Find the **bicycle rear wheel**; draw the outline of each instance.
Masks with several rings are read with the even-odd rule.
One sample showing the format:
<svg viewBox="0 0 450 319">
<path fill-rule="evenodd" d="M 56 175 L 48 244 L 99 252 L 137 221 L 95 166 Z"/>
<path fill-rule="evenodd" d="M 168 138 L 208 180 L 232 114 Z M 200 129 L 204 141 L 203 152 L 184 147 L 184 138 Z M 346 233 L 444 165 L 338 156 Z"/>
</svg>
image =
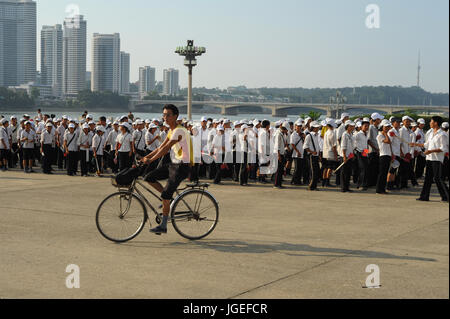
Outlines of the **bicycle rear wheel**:
<svg viewBox="0 0 450 319">
<path fill-rule="evenodd" d="M 123 191 L 125 192 L 119 192 L 109 195 L 98 207 L 96 215 L 96 224 L 98 229 L 102 236 L 111 241 L 118 243 L 126 242 L 133 239 L 141 232 L 144 227 L 147 217 L 144 203 L 134 194 L 129 192 Z"/>
<path fill-rule="evenodd" d="M 183 193 L 172 203 L 171 216 L 171 220 L 174 228 L 181 236 L 190 240 L 198 240 L 206 237 L 214 230 L 219 220 L 219 210 L 218 203 L 211 194 L 199 189 L 192 189 Z"/>
</svg>

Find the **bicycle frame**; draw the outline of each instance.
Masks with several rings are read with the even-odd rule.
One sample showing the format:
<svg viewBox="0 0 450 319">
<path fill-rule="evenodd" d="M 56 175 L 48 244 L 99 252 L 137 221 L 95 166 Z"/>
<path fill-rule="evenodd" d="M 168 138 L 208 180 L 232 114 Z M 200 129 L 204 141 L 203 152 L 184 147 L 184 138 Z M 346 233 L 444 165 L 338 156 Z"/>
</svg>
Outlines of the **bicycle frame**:
<svg viewBox="0 0 450 319">
<path fill-rule="evenodd" d="M 196 211 L 198 203 L 199 208 L 205 191 L 205 187 L 187 186 L 182 189 L 178 189 L 176 192 L 177 196 L 173 202 L 175 202 L 177 198 L 180 198 L 189 210 L 189 212 L 182 212 L 177 215 L 183 214 L 183 216 L 178 216 L 177 220 L 178 219 L 186 218 L 186 215 L 191 215 L 188 217 L 193 217 L 197 219 L 199 215 Z M 139 179 L 135 179 L 132 185 L 126 191 L 131 194 L 135 194 L 145 205 L 149 207 L 158 218 L 161 218 L 161 215 L 147 199 L 143 192 L 137 188 L 137 184 L 138 185 L 145 189 L 149 193 L 159 201 L 162 202 L 162 198 L 157 195 L 151 190 Z M 184 192 L 180 193 L 180 191 L 186 190 L 187 188 L 196 189 L 196 188 L 202 191 L 201 197 L 196 199 L 194 206 L 194 211 L 190 206 L 182 197 Z M 131 201 L 129 201 L 127 210 L 122 214 L 122 217 L 126 215 L 131 204 Z M 147 207 L 145 207 L 145 213 L 147 218 L 149 218 L 147 210 Z M 214 199 L 217 202 L 213 195 L 210 194 Z M 171 218 L 172 220 L 176 218 Z"/>
</svg>

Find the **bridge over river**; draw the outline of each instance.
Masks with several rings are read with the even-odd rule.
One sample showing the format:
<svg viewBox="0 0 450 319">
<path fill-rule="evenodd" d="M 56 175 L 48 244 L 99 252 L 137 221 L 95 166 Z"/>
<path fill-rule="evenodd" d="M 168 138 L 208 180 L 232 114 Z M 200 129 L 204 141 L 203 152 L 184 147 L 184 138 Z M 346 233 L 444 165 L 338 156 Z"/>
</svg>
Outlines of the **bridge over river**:
<svg viewBox="0 0 450 319">
<path fill-rule="evenodd" d="M 312 109 L 320 111 L 324 113 L 329 117 L 337 118 L 343 110 L 359 109 L 372 110 L 390 114 L 402 112 L 406 110 L 412 110 L 426 112 L 441 112 L 445 114 L 449 113 L 449 106 L 432 106 L 416 105 L 410 106 L 390 105 L 368 104 L 354 104 L 340 105 L 338 111 L 336 105 L 308 103 L 286 103 L 264 102 L 227 102 L 205 101 L 192 101 L 194 113 L 196 108 L 206 106 L 220 109 L 221 115 L 237 115 L 250 107 L 254 108 L 257 107 L 263 110 L 270 110 L 273 117 L 284 117 L 288 115 L 288 111 L 298 109 L 300 114 L 302 109 Z M 161 106 L 168 103 L 171 103 L 181 108 L 187 108 L 187 101 L 146 100 L 142 101 L 132 100 L 129 106 L 136 111 L 145 111 L 150 109 L 155 106 Z"/>
</svg>

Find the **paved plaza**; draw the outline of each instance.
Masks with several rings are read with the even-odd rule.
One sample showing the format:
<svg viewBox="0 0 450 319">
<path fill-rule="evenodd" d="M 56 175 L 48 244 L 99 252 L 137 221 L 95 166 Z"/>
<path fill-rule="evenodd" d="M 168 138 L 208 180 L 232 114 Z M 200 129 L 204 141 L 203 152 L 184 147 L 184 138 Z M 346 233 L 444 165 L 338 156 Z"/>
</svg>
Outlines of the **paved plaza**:
<svg viewBox="0 0 450 319">
<path fill-rule="evenodd" d="M 304 187 L 288 187 L 282 191 L 258 184 L 244 188 L 229 181 L 220 186 L 211 185 L 210 190 L 220 203 L 220 221 L 215 231 L 206 239 L 195 242 L 188 241 L 179 236 L 169 224 L 169 234 L 161 237 L 150 234 L 148 224 L 140 235 L 132 241 L 121 245 L 108 242 L 97 231 L 94 218 L 97 207 L 104 197 L 115 191 L 108 178 L 86 177 L 69 177 L 60 172 L 56 175 L 26 174 L 18 171 L 0 172 L 0 298 L 294 298 L 449 298 L 449 206 L 434 193 L 429 203 L 416 202 L 420 188 L 413 188 L 387 196 L 358 192 L 344 194 L 333 188 L 312 193 Z M 80 267 L 80 289 L 66 288 L 66 266 L 73 263 Z M 380 271 L 380 288 L 374 289 L 363 288 L 370 273 L 366 273 L 366 266 L 376 264 Z"/>
</svg>

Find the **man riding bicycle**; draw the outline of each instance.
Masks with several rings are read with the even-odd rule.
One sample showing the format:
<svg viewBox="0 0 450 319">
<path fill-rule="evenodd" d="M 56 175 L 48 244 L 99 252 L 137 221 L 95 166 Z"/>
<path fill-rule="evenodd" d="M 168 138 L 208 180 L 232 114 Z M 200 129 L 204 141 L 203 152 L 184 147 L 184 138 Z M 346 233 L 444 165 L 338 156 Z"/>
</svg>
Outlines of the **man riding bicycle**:
<svg viewBox="0 0 450 319">
<path fill-rule="evenodd" d="M 182 181 L 188 177 L 190 168 L 193 164 L 193 147 L 189 131 L 182 126 L 177 124 L 177 119 L 179 115 L 179 110 L 175 105 L 169 104 L 164 106 L 163 111 L 163 117 L 166 123 L 169 125 L 170 129 L 164 142 L 155 150 L 140 160 L 145 164 L 149 164 L 165 156 L 170 151 L 171 162 L 158 166 L 158 168 L 146 175 L 145 180 L 161 194 L 163 206 L 163 217 L 160 225 L 149 231 L 158 235 L 167 234 L 167 223 L 170 210 L 170 205 L 173 195 Z M 164 188 L 158 181 L 169 178 Z"/>
</svg>

